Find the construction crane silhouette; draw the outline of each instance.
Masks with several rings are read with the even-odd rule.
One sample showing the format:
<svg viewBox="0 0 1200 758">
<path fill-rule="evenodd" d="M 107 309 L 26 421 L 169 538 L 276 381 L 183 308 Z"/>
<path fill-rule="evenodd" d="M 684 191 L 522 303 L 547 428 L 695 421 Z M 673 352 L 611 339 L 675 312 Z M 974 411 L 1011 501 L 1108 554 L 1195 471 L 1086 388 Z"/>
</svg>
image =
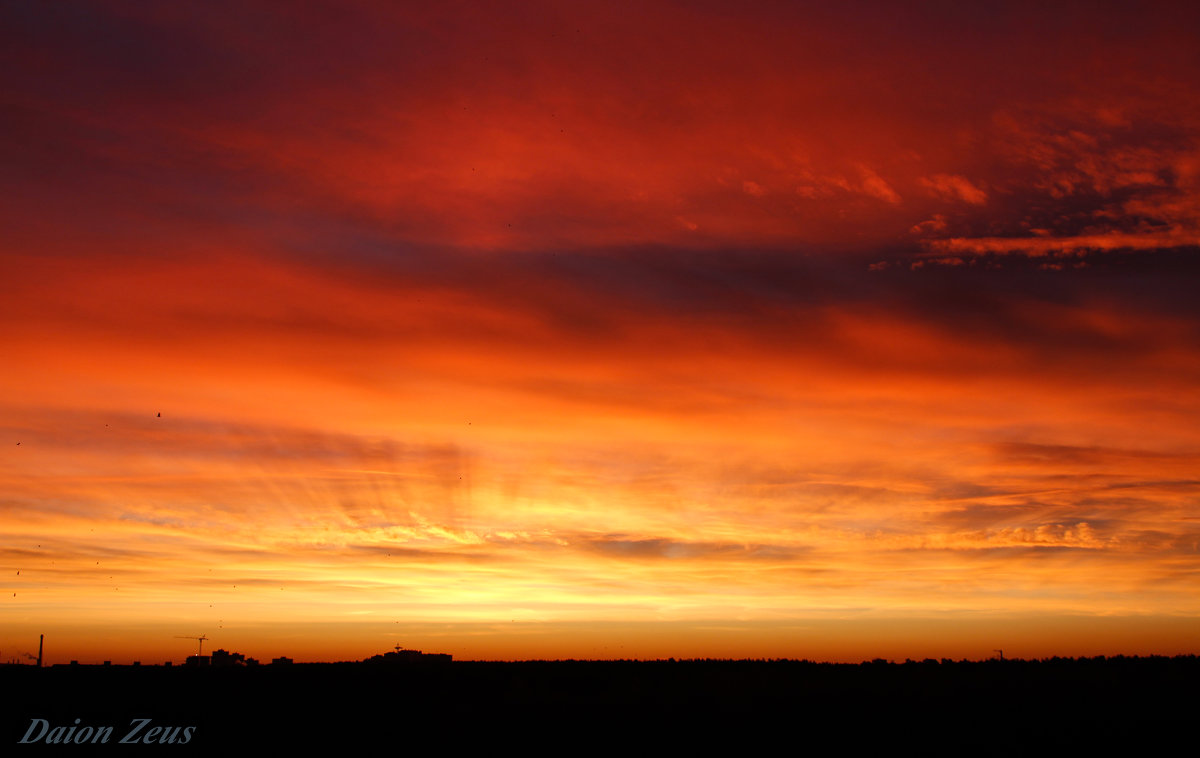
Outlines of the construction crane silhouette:
<svg viewBox="0 0 1200 758">
<path fill-rule="evenodd" d="M 202 655 L 202 651 L 203 641 L 206 641 L 208 639 L 206 635 L 198 636 L 177 636 L 174 638 L 185 639 L 191 639 L 198 640 L 199 643 L 198 648 L 198 655 Z"/>
<path fill-rule="evenodd" d="M 1002 649 L 994 649 L 994 653 L 995 652 L 999 653 L 999 660 L 1003 662 L 1004 660 L 1004 654 Z"/>
</svg>

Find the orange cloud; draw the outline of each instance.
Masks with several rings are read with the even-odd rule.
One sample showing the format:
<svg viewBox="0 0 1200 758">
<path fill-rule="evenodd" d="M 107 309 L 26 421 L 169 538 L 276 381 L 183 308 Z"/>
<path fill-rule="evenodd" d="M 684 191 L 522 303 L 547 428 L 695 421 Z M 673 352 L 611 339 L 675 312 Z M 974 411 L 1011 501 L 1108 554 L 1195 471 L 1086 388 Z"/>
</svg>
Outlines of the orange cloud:
<svg viewBox="0 0 1200 758">
<path fill-rule="evenodd" d="M 962 176 L 942 174 L 938 174 L 930 177 L 921 177 L 918 182 L 937 197 L 960 200 L 975 205 L 984 205 L 987 201 L 987 194 Z"/>
<path fill-rule="evenodd" d="M 1022 254 L 1036 257 L 1060 254 L 1067 255 L 1094 251 L 1135 250 L 1158 250 L 1200 246 L 1200 234 L 1173 231 L 1162 233 L 1140 234 L 1124 234 L 1116 233 L 1059 237 L 949 238 L 925 241 L 926 248 L 941 253 L 976 253 Z"/>
</svg>

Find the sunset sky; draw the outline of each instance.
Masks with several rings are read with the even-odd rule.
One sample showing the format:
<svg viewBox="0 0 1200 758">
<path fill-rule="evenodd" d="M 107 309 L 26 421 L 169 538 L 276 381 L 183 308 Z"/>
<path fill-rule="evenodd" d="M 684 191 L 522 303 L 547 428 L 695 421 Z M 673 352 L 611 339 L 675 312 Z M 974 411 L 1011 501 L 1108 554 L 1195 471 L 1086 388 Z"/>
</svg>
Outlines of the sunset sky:
<svg viewBox="0 0 1200 758">
<path fill-rule="evenodd" d="M 1079 655 L 1200 653 L 1200 10 L 1190 3 L 755 3 L 15 2 L 0 9 L 0 660 L 25 656 L 46 633 L 47 661 L 180 661 L 197 647 L 182 634 L 260 658 L 360 659 L 400 644 L 464 658 L 783 657 L 822 659 Z"/>
</svg>

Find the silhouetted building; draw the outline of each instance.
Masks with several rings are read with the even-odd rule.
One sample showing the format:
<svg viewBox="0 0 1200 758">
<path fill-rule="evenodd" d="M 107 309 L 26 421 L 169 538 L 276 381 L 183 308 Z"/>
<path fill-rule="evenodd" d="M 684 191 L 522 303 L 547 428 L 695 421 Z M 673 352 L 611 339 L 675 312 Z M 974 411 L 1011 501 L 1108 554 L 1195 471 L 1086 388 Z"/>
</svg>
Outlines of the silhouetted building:
<svg viewBox="0 0 1200 758">
<path fill-rule="evenodd" d="M 277 658 L 272 659 L 272 665 L 290 665 L 294 663 L 293 659 L 286 657 L 282 656 Z"/>
<path fill-rule="evenodd" d="M 216 649 L 211 655 L 211 665 L 215 667 L 225 667 L 243 665 L 245 664 L 245 655 L 238 653 L 232 653 L 222 649 Z"/>
<path fill-rule="evenodd" d="M 191 667 L 206 667 L 210 665 L 210 656 L 196 655 L 186 657 L 185 665 Z"/>
<path fill-rule="evenodd" d="M 441 663 L 448 663 L 452 661 L 452 654 L 427 654 L 417 650 L 407 650 L 397 646 L 396 650 L 392 651 L 366 659 L 364 663 L 381 664 Z"/>
</svg>

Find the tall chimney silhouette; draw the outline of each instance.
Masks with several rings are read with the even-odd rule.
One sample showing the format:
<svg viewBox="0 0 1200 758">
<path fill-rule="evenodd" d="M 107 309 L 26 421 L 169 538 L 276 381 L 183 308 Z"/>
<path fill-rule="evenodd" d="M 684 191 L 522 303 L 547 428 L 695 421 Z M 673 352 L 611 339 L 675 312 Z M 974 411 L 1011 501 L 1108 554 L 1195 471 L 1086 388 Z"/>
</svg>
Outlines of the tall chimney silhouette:
<svg viewBox="0 0 1200 758">
<path fill-rule="evenodd" d="M 39 651 L 37 659 L 37 665 L 39 668 L 42 667 L 43 656 L 44 634 L 40 634 L 39 637 Z"/>
</svg>

